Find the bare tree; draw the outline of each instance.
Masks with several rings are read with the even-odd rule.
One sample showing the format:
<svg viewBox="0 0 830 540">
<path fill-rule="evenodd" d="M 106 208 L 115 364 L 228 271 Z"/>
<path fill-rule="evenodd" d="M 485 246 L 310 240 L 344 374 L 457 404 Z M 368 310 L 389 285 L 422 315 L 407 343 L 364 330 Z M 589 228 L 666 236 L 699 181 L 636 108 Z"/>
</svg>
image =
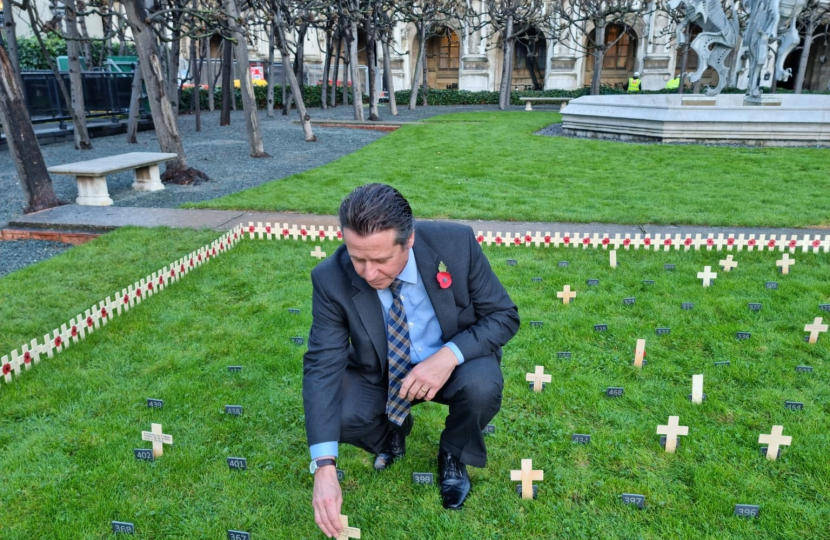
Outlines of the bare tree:
<svg viewBox="0 0 830 540">
<path fill-rule="evenodd" d="M 294 72 L 290 69 L 286 69 L 290 58 L 290 54 L 286 34 L 289 27 L 289 18 L 291 14 L 290 7 L 286 0 L 272 0 L 272 4 L 274 13 L 274 24 L 276 32 L 276 42 L 279 47 L 285 73 L 289 79 L 289 83 L 292 89 L 299 88 L 299 83 Z M 306 110 L 303 97 L 301 92 L 292 90 L 304 133 L 306 142 L 316 142 L 317 138 L 313 133 L 311 126 L 310 117 Z"/>
<path fill-rule="evenodd" d="M 531 29 L 537 29 L 545 28 L 550 15 L 547 2 L 540 0 L 487 0 L 484 4 L 486 14 L 491 24 L 501 37 L 503 57 L 502 71 L 499 100 L 499 109 L 505 109 L 510 103 L 516 42 L 520 39 L 526 37 Z"/>
<path fill-rule="evenodd" d="M 255 158 L 272 157 L 264 151 L 262 138 L 257 116 L 257 109 L 249 63 L 247 43 L 239 12 L 235 0 L 224 0 L 224 6 L 228 18 L 227 23 L 235 39 L 234 48 L 239 72 L 240 84 L 242 92 L 243 109 L 245 114 L 250 156 Z"/>
<path fill-rule="evenodd" d="M 816 30 L 819 26 L 830 24 L 830 3 L 826 0 L 808 0 L 807 4 L 802 12 L 799 16 L 799 23 L 804 37 L 801 49 L 801 54 L 795 79 L 794 89 L 794 93 L 798 94 L 802 92 L 807 70 L 810 53 Z"/>
<path fill-rule="evenodd" d="M 16 168 L 20 182 L 26 197 L 27 205 L 24 211 L 30 213 L 63 204 L 56 196 L 31 122 L 21 88 L 4 46 L 0 43 L 0 121 L 6 134 L 11 156 Z"/>
<path fill-rule="evenodd" d="M 67 53 L 71 91 L 71 106 L 75 112 L 73 119 L 74 123 L 73 128 L 76 148 L 84 150 L 93 149 L 89 136 L 86 121 L 86 111 L 84 98 L 80 59 L 81 38 L 77 25 L 77 6 L 74 0 L 65 0 L 65 20 Z M 86 60 L 91 61 L 89 55 Z"/>
<path fill-rule="evenodd" d="M 591 95 L 599 94 L 605 53 L 627 35 L 636 24 L 641 23 L 648 9 L 648 5 L 640 0 L 557 0 L 554 6 L 556 19 L 570 31 L 570 37 L 562 42 L 571 49 L 593 57 L 594 70 L 591 85 Z M 609 43 L 606 38 L 606 31 L 610 25 L 619 25 L 623 30 Z"/>
<path fill-rule="evenodd" d="M 187 184 L 209 179 L 203 172 L 188 167 L 177 123 L 177 119 L 167 95 L 167 89 L 158 53 L 158 47 L 155 33 L 147 21 L 151 20 L 142 0 L 123 0 L 123 4 L 132 33 L 135 41 L 158 141 L 162 151 L 177 154 L 178 158 L 169 162 L 161 180 L 176 183 Z"/>
<path fill-rule="evenodd" d="M 4 0 L 4 14 L 5 18 L 4 22 L 5 44 L 10 61 L 21 88 L 22 86 L 22 81 L 20 78 L 20 70 L 18 44 L 16 29 L 16 22 L 14 12 L 15 4 L 10 0 Z"/>
</svg>

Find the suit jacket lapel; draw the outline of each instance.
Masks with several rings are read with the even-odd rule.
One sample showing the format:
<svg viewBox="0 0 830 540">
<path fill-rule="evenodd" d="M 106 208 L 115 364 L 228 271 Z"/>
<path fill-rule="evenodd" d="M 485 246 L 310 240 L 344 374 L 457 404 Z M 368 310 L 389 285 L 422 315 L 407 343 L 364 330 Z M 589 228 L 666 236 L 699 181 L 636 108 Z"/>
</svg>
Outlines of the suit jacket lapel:
<svg viewBox="0 0 830 540">
<path fill-rule="evenodd" d="M 442 332 L 442 338 L 445 342 L 457 333 L 457 316 L 454 297 L 451 288 L 443 289 L 440 286 L 436 277 L 438 270 L 439 261 L 438 254 L 417 235 L 413 248 L 419 273 L 438 319 Z"/>
<path fill-rule="evenodd" d="M 382 367 L 386 370 L 387 360 L 387 342 L 385 324 L 382 314 L 382 306 L 376 290 L 372 287 L 355 272 L 353 267 L 348 261 L 345 265 L 351 278 L 354 289 L 352 300 L 362 323 L 376 351 Z"/>
</svg>

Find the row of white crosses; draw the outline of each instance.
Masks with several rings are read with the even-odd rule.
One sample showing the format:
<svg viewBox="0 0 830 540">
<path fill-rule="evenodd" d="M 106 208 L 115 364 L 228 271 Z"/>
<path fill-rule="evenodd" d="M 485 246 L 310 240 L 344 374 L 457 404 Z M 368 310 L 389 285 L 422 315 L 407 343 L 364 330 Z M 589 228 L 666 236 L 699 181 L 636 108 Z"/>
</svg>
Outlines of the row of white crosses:
<svg viewBox="0 0 830 540">
<path fill-rule="evenodd" d="M 499 246 L 572 247 L 612 249 L 651 249 L 668 251 L 672 249 L 698 250 L 755 251 L 788 251 L 792 253 L 797 251 L 830 252 L 830 235 L 812 235 L 806 234 L 801 237 L 797 235 L 753 235 L 710 234 L 704 237 L 699 233 L 693 236 L 689 234 L 661 235 L 624 234 L 576 233 L 544 232 L 506 233 L 487 231 L 478 231 L 477 238 L 480 243 Z"/>
<path fill-rule="evenodd" d="M 301 225 L 285 223 L 276 224 L 257 222 L 249 222 L 248 226 L 243 228 L 243 231 L 248 233 L 250 239 L 257 239 L 276 240 L 287 239 L 307 241 L 342 240 L 342 234 L 339 227 L 329 226 Z"/>
<path fill-rule="evenodd" d="M 35 339 L 6 355 L 0 358 L 0 378 L 8 384 L 45 358 L 51 358 L 105 325 L 114 317 L 125 313 L 144 300 L 163 290 L 166 286 L 176 282 L 191 271 L 235 246 L 242 237 L 241 226 L 237 226 L 209 244 L 170 264 L 97 303 L 39 339 Z"/>
</svg>

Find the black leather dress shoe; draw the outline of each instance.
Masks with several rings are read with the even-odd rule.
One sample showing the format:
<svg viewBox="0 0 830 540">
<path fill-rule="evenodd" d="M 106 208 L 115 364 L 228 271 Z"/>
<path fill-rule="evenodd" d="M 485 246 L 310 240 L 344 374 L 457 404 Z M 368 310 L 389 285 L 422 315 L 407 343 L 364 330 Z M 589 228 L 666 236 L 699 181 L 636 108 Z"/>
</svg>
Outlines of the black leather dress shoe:
<svg viewBox="0 0 830 540">
<path fill-rule="evenodd" d="M 438 458 L 438 464 L 440 484 L 440 492 L 442 497 L 444 509 L 461 509 L 471 489 L 471 483 L 467 472 L 466 465 L 462 463 L 454 456 L 448 452 L 440 452 Z"/>
<path fill-rule="evenodd" d="M 402 458 L 405 454 L 405 441 L 412 429 L 414 422 L 411 412 L 406 418 L 401 426 L 393 430 L 391 430 L 387 438 L 386 444 L 381 452 L 376 455 L 373 465 L 376 470 L 385 470 L 397 460 Z"/>
</svg>

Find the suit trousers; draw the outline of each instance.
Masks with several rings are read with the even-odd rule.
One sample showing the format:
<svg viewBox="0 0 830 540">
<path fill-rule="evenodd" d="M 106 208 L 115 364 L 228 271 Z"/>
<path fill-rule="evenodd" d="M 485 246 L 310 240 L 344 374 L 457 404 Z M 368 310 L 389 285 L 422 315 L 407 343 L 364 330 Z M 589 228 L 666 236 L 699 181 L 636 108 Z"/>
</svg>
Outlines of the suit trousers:
<svg viewBox="0 0 830 540">
<path fill-rule="evenodd" d="M 441 437 L 439 451 L 452 453 L 461 463 L 481 468 L 486 465 L 486 448 L 483 435 L 483 429 L 499 411 L 502 399 L 503 379 L 499 362 L 493 354 L 485 357 L 467 360 L 454 369 L 448 380 L 432 401 L 449 406 L 449 411 Z M 388 381 L 387 377 L 377 384 L 369 383 L 358 371 L 346 369 L 343 380 L 340 442 L 350 444 L 376 454 L 382 450 L 391 430 L 399 428 L 387 420 L 386 411 Z M 417 400 L 412 403 L 413 407 L 424 401 Z"/>
</svg>

